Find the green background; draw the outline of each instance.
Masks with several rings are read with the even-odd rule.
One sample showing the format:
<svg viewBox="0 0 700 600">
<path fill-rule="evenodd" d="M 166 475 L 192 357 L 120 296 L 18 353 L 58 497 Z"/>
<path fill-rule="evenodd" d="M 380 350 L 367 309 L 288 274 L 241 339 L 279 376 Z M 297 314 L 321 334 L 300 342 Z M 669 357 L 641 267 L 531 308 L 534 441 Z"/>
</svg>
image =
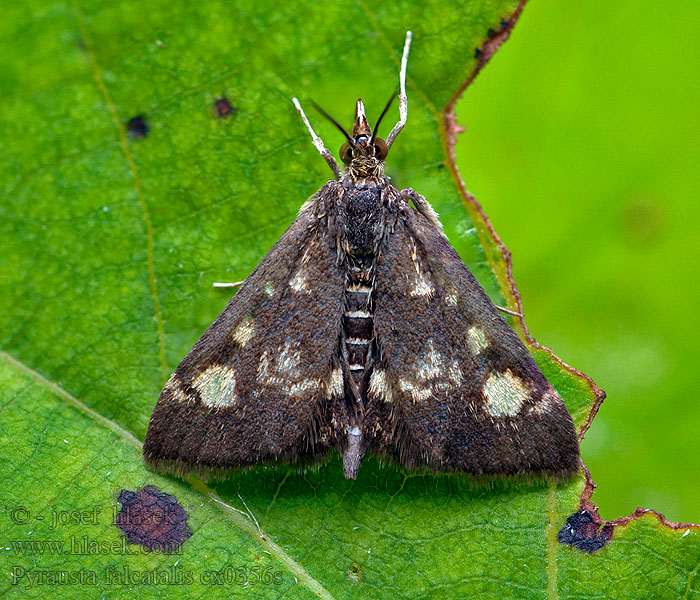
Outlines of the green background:
<svg viewBox="0 0 700 600">
<path fill-rule="evenodd" d="M 678 521 L 700 522 L 700 344 L 699 275 L 700 158 L 700 4 L 681 0 L 659 3 L 535 0 L 528 3 L 512 35 L 456 106 L 460 123 L 468 128 L 457 144 L 458 165 L 468 188 L 478 198 L 513 257 L 514 275 L 523 299 L 526 321 L 533 336 L 567 362 L 591 376 L 608 394 L 582 445 L 582 455 L 599 487 L 593 497 L 605 519 L 630 514 L 638 506 L 653 508 Z"/>
</svg>

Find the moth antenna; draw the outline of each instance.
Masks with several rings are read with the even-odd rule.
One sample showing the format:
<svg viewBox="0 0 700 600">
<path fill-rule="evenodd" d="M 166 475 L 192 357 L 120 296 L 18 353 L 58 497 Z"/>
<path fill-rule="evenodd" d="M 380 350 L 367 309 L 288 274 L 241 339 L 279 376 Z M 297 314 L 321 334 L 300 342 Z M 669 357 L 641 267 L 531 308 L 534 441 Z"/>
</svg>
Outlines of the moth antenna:
<svg viewBox="0 0 700 600">
<path fill-rule="evenodd" d="M 379 126 L 383 118 L 391 105 L 396 94 L 394 92 L 379 117 L 373 129 L 372 137 L 371 137 L 369 145 L 371 147 L 374 143 Z"/>
<path fill-rule="evenodd" d="M 313 101 L 309 101 L 315 109 L 319 112 L 339 129 L 353 148 L 355 144 L 353 140 L 349 133 L 330 115 L 316 103 Z"/>
<path fill-rule="evenodd" d="M 327 150 L 321 138 L 315 134 L 297 98 L 291 98 L 313 140 L 314 145 L 321 155 L 326 161 L 336 177 L 336 178 L 340 178 L 341 174 L 340 168 L 329 150 Z"/>
<path fill-rule="evenodd" d="M 212 283 L 212 287 L 218 288 L 222 288 L 239 287 L 245 282 L 243 281 L 237 281 L 235 282 L 216 282 Z"/>
<path fill-rule="evenodd" d="M 406 79 L 407 63 L 412 37 L 412 33 L 409 29 L 406 34 L 404 49 L 401 64 L 401 68 L 399 78 L 399 108 L 400 118 L 398 123 L 394 126 L 386 140 L 387 148 L 390 148 L 393 142 L 406 123 L 407 119 L 407 99 L 405 85 Z"/>
</svg>

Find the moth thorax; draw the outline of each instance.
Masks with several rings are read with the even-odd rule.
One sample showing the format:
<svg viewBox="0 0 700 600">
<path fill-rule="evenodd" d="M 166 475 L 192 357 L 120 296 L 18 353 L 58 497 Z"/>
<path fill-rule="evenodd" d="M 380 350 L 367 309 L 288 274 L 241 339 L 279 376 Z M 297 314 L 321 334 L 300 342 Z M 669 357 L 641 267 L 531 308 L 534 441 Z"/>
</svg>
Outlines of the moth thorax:
<svg viewBox="0 0 700 600">
<path fill-rule="evenodd" d="M 352 187 L 344 196 L 340 215 L 343 222 L 345 245 L 345 251 L 352 256 L 367 256 L 375 253 L 379 238 L 382 220 L 381 199 L 381 191 L 375 186 L 366 189 Z"/>
<path fill-rule="evenodd" d="M 374 157 L 360 156 L 353 159 L 348 168 L 351 174 L 354 179 L 367 178 L 379 178 L 383 176 L 383 162 Z"/>
</svg>

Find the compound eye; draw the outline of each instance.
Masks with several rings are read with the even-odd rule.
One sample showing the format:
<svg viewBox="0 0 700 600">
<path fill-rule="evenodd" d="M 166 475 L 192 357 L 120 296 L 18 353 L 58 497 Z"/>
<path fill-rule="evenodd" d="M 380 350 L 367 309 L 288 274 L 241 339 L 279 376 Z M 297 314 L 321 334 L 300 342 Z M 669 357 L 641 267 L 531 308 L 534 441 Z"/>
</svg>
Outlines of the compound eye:
<svg viewBox="0 0 700 600">
<path fill-rule="evenodd" d="M 374 153 L 376 158 L 380 160 L 384 160 L 388 153 L 388 147 L 386 143 L 383 139 L 379 138 L 375 138 L 374 143 Z"/>
<path fill-rule="evenodd" d="M 339 155 L 343 163 L 347 165 L 351 163 L 353 157 L 352 148 L 349 142 L 345 142 L 340 148 Z"/>
</svg>

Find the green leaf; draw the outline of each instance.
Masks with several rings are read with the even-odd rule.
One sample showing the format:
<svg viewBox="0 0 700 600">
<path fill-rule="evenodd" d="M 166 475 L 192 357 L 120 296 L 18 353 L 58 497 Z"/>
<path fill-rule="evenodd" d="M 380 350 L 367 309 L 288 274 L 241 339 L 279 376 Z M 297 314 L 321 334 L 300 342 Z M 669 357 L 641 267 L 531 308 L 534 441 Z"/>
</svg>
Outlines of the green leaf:
<svg viewBox="0 0 700 600">
<path fill-rule="evenodd" d="M 425 476 L 365 461 L 356 482 L 345 481 L 337 458 L 308 473 L 284 467 L 250 469 L 218 484 L 215 491 L 198 481 L 161 476 L 144 468 L 139 451 L 151 410 L 167 376 L 226 303 L 230 294 L 211 288 L 211 282 L 242 280 L 292 220 L 301 203 L 330 177 L 327 166 L 316 153 L 289 99 L 312 96 L 344 124 L 349 122 L 356 97 L 363 96 L 370 115 L 378 113 L 394 89 L 405 29 L 415 32 L 409 67 L 409 122 L 393 149 L 388 171 L 398 186 L 410 185 L 424 194 L 440 213 L 450 239 L 495 301 L 519 310 L 507 252 L 460 181 L 449 155 L 456 134 L 450 111 L 457 92 L 504 38 L 522 6 L 512 1 L 428 3 L 331 3 L 312 11 L 304 4 L 186 2 L 103 3 L 86 0 L 68 4 L 33 1 L 6 7 L 0 33 L 4 51 L 0 61 L 2 159 L 0 341 L 2 345 L 0 419 L 2 501 L 0 547 L 4 557 L 0 593 L 9 597 L 131 597 L 138 583 L 140 597 L 230 597 L 237 594 L 268 598 L 641 597 L 689 597 L 700 588 L 698 527 L 671 528 L 651 512 L 615 525 L 612 541 L 592 555 L 557 542 L 559 531 L 592 490 L 582 475 L 567 483 L 502 481 L 480 487 L 457 475 Z M 174 496 L 189 515 L 191 536 L 176 554 L 118 551 L 123 536 L 113 522 L 120 490 L 136 490 L 151 484 Z M 537 361 L 564 398 L 580 430 L 584 431 L 602 396 L 593 383 L 529 340 Z M 313 125 L 333 149 L 343 141 L 331 125 L 316 117 Z M 65 542 L 62 553 L 28 551 L 25 541 Z M 80 556 L 76 544 L 84 539 L 118 545 Z M 125 124 L 140 114 L 150 129 L 145 136 L 130 134 Z M 232 114 L 219 119 L 212 107 L 223 96 L 233 105 Z M 54 515 L 80 519 L 52 527 Z M 524 323 L 514 319 L 512 325 L 525 337 Z"/>
</svg>

